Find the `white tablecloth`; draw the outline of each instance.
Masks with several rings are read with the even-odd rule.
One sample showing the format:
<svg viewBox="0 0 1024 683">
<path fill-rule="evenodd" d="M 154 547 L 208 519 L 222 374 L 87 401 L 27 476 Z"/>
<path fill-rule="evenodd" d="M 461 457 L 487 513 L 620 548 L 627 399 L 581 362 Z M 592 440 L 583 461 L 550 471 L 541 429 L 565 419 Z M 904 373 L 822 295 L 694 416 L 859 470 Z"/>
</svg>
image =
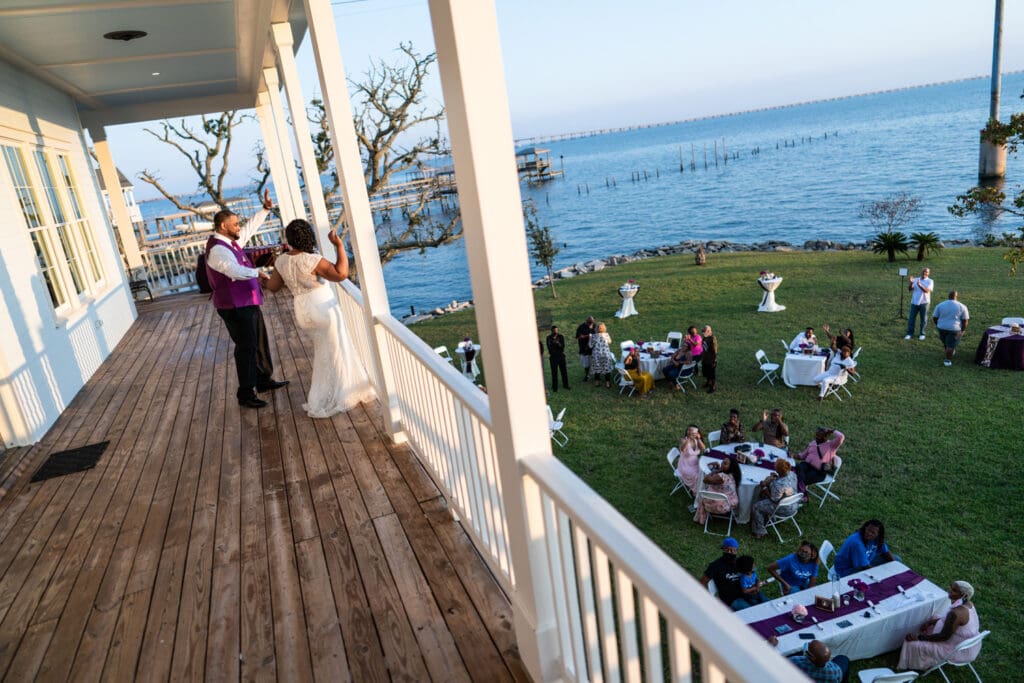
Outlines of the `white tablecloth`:
<svg viewBox="0 0 1024 683">
<path fill-rule="evenodd" d="M 798 629 L 794 621 L 789 624 L 795 629 L 779 637 L 778 650 L 787 655 L 800 652 L 806 641 L 799 638 L 798 633 L 812 633 L 830 647 L 833 656 L 844 655 L 853 660 L 869 658 L 899 648 L 906 634 L 917 631 L 921 624 L 934 615 L 941 614 L 949 605 L 947 592 L 926 579 L 906 591 L 906 596 L 898 593 L 878 604 L 878 614 L 864 602 L 864 609 L 841 618 L 820 623 L 820 628 L 808 620 L 803 628 Z M 832 585 L 826 580 L 819 585 L 789 596 L 772 600 L 736 613 L 740 619 L 749 624 L 792 610 L 794 604 L 813 605 L 815 595 L 832 595 Z M 838 580 L 840 594 L 849 591 L 849 580 L 858 578 L 870 584 L 908 570 L 907 566 L 898 562 L 890 562 Z M 845 620 L 852 622 L 852 626 L 841 628 L 836 624 Z M 870 611 L 870 617 L 864 617 L 865 611 Z"/>
<path fill-rule="evenodd" d="M 640 370 L 652 374 L 655 380 L 664 379 L 664 368 L 667 366 L 674 351 L 670 347 L 669 342 L 646 342 L 640 354 Z M 645 351 L 650 348 L 655 348 L 659 350 L 660 355 L 656 357 Z M 628 350 L 622 350 L 620 361 L 624 361 L 628 354 Z"/>
<path fill-rule="evenodd" d="M 737 523 L 744 524 L 749 522 L 752 505 L 756 498 L 761 482 L 775 471 L 751 464 L 743 464 L 741 468 L 741 484 L 737 493 L 739 501 L 737 507 L 734 511 L 734 518 Z M 784 449 L 774 447 L 769 445 L 759 446 L 753 442 L 752 449 L 762 449 L 767 457 L 773 455 L 788 459 L 793 462 L 787 455 Z M 718 459 L 708 456 L 701 456 L 700 463 L 702 474 L 710 473 L 709 464 L 722 461 Z M 739 444 L 717 445 L 714 449 L 731 454 Z"/>
<path fill-rule="evenodd" d="M 465 358 L 465 342 L 460 342 L 456 348 L 455 353 L 460 357 L 460 361 L 463 374 L 473 380 L 479 375 L 479 368 L 476 361 L 479 359 L 481 346 L 478 344 L 473 344 L 475 355 L 468 367 Z"/>
<path fill-rule="evenodd" d="M 827 356 L 813 355 L 808 355 L 797 353 L 788 353 L 785 358 L 782 369 L 782 380 L 789 387 L 816 385 L 814 378 L 817 374 L 824 372 L 827 360 Z"/>
</svg>

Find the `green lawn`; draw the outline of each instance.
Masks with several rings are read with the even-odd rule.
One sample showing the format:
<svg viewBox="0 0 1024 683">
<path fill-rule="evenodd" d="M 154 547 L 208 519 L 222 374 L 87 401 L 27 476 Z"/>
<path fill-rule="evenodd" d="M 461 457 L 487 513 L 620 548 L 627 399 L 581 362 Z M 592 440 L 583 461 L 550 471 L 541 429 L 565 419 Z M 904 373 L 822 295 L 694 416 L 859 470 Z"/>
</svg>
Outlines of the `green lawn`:
<svg viewBox="0 0 1024 683">
<path fill-rule="evenodd" d="M 918 273 L 921 263 L 900 258 L 893 264 L 866 252 L 818 252 L 710 254 L 706 267 L 695 267 L 691 256 L 664 257 L 613 268 L 557 284 L 557 300 L 545 288 L 534 292 L 539 320 L 552 319 L 568 338 L 588 314 L 607 323 L 615 348 L 621 340 L 664 339 L 667 331 L 711 323 L 720 341 L 719 392 L 674 393 L 661 381 L 649 401 L 620 396 L 617 390 L 580 384 L 582 372 L 574 353 L 568 361 L 572 391 L 560 391 L 548 399 L 555 412 L 565 407 L 569 445 L 554 454 L 691 573 L 699 576 L 706 563 L 718 555 L 718 537 L 705 536 L 685 508 L 691 500 L 683 493 L 668 497 L 674 481 L 664 456 L 691 422 L 710 432 L 726 419 L 729 408 L 737 406 L 748 429 L 765 408 L 782 407 L 795 446 L 808 443 L 817 424 L 840 428 L 847 436 L 842 474 L 833 489 L 843 500 L 803 508 L 798 518 L 807 539 L 839 543 L 865 520 L 876 516 L 885 523 L 890 544 L 907 564 L 941 586 L 962 578 L 974 584 L 982 628 L 992 630 L 976 665 L 985 681 L 1017 680 L 1022 602 L 1017 584 L 1024 573 L 1019 535 L 1024 492 L 1024 373 L 989 370 L 972 364 L 982 330 L 1007 315 L 1024 315 L 1024 277 L 1010 278 L 999 249 L 948 249 L 927 260 L 936 284 L 933 306 L 953 287 L 971 311 L 971 324 L 952 369 L 943 367 L 940 343 L 932 328 L 926 341 L 904 341 L 905 319 L 899 319 L 899 266 Z M 851 386 L 853 400 L 816 402 L 816 388 L 761 384 L 753 353 L 763 347 L 771 360 L 782 362 L 779 339 L 789 340 L 805 326 L 852 326 L 861 351 L 861 383 Z M 476 337 L 474 313 L 470 311 L 415 325 L 412 329 L 431 345 L 453 345 L 468 333 Z M 756 542 L 746 527 L 733 530 L 742 552 L 752 554 L 761 567 L 796 548 L 795 540 L 781 547 L 774 535 Z M 785 277 L 776 298 L 787 310 L 770 315 L 755 312 L 761 293 L 754 280 L 762 269 Z M 620 302 L 615 288 L 630 277 L 642 286 L 635 303 L 641 315 L 622 321 L 612 317 Z M 894 652 L 874 660 L 854 662 L 854 669 L 896 665 Z M 952 680 L 974 680 L 966 668 L 950 672 Z"/>
</svg>

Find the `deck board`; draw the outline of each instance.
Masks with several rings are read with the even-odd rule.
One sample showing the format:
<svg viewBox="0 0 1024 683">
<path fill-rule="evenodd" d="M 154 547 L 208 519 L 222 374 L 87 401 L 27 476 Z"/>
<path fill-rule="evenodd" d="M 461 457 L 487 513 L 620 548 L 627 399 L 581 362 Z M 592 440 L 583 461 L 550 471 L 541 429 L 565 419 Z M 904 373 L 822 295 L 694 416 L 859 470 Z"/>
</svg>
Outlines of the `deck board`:
<svg viewBox="0 0 1024 683">
<path fill-rule="evenodd" d="M 287 388 L 264 396 L 273 404 L 258 411 L 237 407 L 231 340 L 204 296 L 167 297 L 139 306 L 139 320 L 38 444 L 6 450 L 0 465 L 0 678 L 14 680 L 526 680 L 512 631 L 510 605 L 431 480 L 409 449 L 387 441 L 376 402 L 325 420 L 311 420 L 302 409 L 312 370 L 312 342 L 293 327 L 290 296 L 277 294 L 264 305 L 278 377 L 293 380 Z M 53 452 L 104 440 L 111 443 L 95 469 L 30 485 L 31 473 Z"/>
</svg>

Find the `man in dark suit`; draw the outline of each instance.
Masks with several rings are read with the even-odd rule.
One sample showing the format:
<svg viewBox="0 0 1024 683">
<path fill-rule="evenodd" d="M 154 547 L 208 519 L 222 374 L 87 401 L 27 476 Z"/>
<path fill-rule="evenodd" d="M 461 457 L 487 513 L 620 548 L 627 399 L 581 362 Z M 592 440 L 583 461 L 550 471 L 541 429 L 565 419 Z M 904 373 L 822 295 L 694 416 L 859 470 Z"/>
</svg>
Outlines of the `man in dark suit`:
<svg viewBox="0 0 1024 683">
<path fill-rule="evenodd" d="M 570 389 L 567 375 L 567 369 L 565 353 L 565 337 L 559 333 L 557 326 L 551 326 L 551 332 L 546 339 L 546 344 L 549 356 L 549 361 L 551 376 L 552 392 L 557 392 L 558 388 L 558 374 L 560 371 L 563 386 L 566 390 Z"/>
</svg>

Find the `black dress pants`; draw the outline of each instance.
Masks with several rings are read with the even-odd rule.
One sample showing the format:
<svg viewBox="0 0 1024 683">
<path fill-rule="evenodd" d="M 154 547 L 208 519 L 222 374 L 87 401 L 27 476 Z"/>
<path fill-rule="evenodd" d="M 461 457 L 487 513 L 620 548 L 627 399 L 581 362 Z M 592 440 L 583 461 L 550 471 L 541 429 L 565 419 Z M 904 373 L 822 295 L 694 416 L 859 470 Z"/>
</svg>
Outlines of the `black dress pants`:
<svg viewBox="0 0 1024 683">
<path fill-rule="evenodd" d="M 225 323 L 231 338 L 235 345 L 234 355 L 238 380 L 237 398 L 254 397 L 256 388 L 268 384 L 272 381 L 273 367 L 269 347 L 267 332 L 260 307 L 255 305 L 231 309 L 217 309 L 218 313 Z"/>
<path fill-rule="evenodd" d="M 551 376 L 551 383 L 552 391 L 557 391 L 559 386 L 558 381 L 558 373 L 560 372 L 563 387 L 569 388 L 566 360 L 565 355 L 559 356 L 549 356 L 549 361 Z"/>
</svg>

